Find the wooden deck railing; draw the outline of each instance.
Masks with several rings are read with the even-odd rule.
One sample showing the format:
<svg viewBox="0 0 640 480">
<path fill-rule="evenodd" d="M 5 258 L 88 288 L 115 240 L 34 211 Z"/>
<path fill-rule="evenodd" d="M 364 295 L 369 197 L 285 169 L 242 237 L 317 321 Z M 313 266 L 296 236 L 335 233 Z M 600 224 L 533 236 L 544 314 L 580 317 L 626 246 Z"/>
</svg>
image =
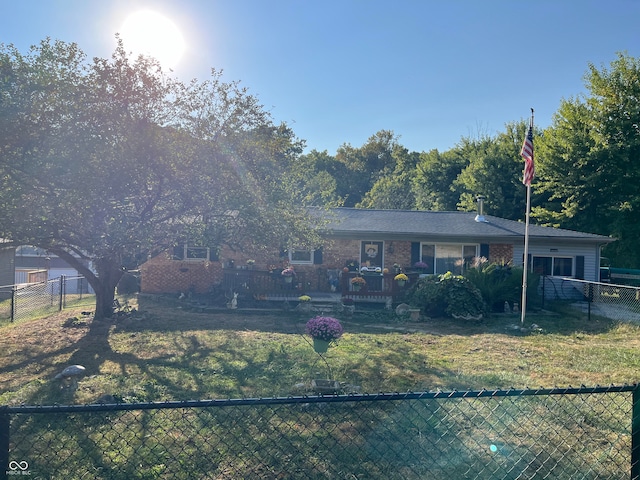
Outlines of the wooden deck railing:
<svg viewBox="0 0 640 480">
<path fill-rule="evenodd" d="M 226 291 L 244 291 L 255 296 L 272 295 L 296 297 L 303 294 L 309 294 L 315 292 L 331 292 L 329 282 L 314 282 L 315 287 L 307 281 L 312 279 L 303 272 L 299 272 L 289 281 L 278 272 L 272 273 L 267 271 L 244 269 L 224 269 L 223 286 Z M 394 280 L 395 274 L 390 273 L 382 274 L 365 274 L 361 275 L 356 272 L 343 272 L 340 276 L 340 282 L 337 292 L 343 296 L 364 300 L 368 298 L 373 300 L 391 297 L 396 298 L 402 295 L 418 278 L 418 274 L 407 274 L 410 280 L 402 287 Z M 362 276 L 366 283 L 359 289 L 351 283 L 351 279 L 357 276 Z"/>
</svg>

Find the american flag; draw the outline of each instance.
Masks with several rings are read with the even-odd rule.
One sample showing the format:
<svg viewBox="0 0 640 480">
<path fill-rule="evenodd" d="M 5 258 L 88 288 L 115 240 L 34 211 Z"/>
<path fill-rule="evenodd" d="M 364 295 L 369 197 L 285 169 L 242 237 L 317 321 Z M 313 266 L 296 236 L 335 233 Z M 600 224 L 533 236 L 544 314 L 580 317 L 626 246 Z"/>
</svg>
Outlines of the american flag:
<svg viewBox="0 0 640 480">
<path fill-rule="evenodd" d="M 522 147 L 521 151 L 521 155 L 525 160 L 525 165 L 523 175 L 523 184 L 529 186 L 530 186 L 532 181 L 534 177 L 534 154 L 533 135 L 532 126 L 530 125 L 528 129 L 527 134 Z"/>
</svg>

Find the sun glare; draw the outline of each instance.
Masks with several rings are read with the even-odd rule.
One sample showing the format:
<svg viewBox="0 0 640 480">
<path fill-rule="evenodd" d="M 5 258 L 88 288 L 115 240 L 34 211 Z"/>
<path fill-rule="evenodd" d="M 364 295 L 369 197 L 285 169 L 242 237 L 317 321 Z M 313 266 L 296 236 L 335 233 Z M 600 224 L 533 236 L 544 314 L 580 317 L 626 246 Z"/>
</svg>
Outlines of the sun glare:
<svg viewBox="0 0 640 480">
<path fill-rule="evenodd" d="M 166 17 L 156 12 L 148 10 L 143 10 L 131 14 L 126 18 L 120 29 L 120 35 L 126 51 L 132 52 L 135 57 L 141 54 L 153 57 L 159 61 L 163 68 L 172 69 L 178 64 L 185 50 L 186 46 L 183 36 L 176 24 Z"/>
</svg>

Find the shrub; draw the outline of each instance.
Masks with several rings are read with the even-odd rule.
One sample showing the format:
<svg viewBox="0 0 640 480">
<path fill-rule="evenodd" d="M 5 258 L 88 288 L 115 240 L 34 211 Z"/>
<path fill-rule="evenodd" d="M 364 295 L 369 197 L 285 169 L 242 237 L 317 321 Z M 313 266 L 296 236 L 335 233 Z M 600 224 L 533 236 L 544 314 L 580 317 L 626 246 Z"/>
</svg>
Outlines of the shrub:
<svg viewBox="0 0 640 480">
<path fill-rule="evenodd" d="M 508 264 L 489 263 L 485 262 L 467 270 L 465 276 L 480 292 L 485 302 L 491 311 L 496 312 L 502 311 L 504 303 L 506 300 L 511 304 L 518 301 L 521 294 L 522 269 L 514 269 Z"/>
<path fill-rule="evenodd" d="M 499 312 L 503 310 L 505 301 L 512 305 L 513 303 L 520 302 L 522 294 L 522 288 L 523 268 L 513 268 L 509 264 L 499 263 L 487 263 L 485 262 L 471 268 L 465 273 L 465 277 L 479 290 L 490 311 Z M 528 298 L 536 297 L 532 293 L 536 292 L 539 281 L 539 276 L 531 274 L 527 277 L 527 282 Z"/>
<path fill-rule="evenodd" d="M 477 317 L 485 314 L 487 309 L 485 303 L 479 290 L 466 278 L 448 273 L 419 279 L 409 294 L 408 299 L 410 303 L 422 309 L 427 315 L 435 317 L 449 316 L 456 317 Z"/>
</svg>

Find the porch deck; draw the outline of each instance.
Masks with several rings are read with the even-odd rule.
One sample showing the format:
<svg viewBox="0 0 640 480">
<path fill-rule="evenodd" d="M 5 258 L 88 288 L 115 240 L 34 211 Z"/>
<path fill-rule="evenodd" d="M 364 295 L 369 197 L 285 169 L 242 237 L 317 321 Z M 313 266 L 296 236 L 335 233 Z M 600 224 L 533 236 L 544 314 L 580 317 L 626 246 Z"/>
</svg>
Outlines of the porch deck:
<svg viewBox="0 0 640 480">
<path fill-rule="evenodd" d="M 281 302 L 285 301 L 298 302 L 298 298 L 303 295 L 310 295 L 312 304 L 335 304 L 340 302 L 342 298 L 350 298 L 357 302 L 370 303 L 383 303 L 394 302 L 405 294 L 408 285 L 417 280 L 419 274 L 408 274 L 409 282 L 405 285 L 400 285 L 394 280 L 395 274 L 388 273 L 382 274 L 365 274 L 361 275 L 356 272 L 338 272 L 338 285 L 331 287 L 327 271 L 317 271 L 315 276 L 301 271 L 290 281 L 282 277 L 278 272 L 274 273 L 266 271 L 243 269 L 229 269 L 224 271 L 222 288 L 227 292 L 239 292 L 246 299 L 251 299 L 258 301 Z M 362 276 L 366 283 L 361 287 L 352 285 L 351 279 L 357 276 Z"/>
</svg>

